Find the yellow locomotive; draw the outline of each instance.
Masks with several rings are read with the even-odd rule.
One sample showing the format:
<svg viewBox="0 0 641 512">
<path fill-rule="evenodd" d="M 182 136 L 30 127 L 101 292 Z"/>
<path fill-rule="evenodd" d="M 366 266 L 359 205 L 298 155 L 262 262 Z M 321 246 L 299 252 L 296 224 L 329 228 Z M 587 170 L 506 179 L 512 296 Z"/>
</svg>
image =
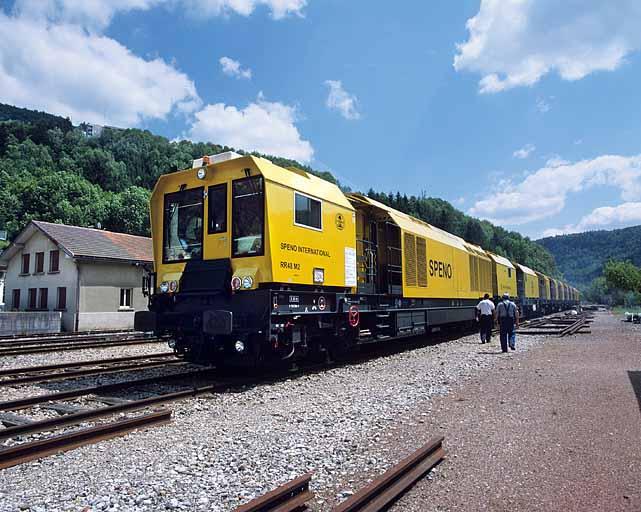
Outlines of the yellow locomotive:
<svg viewBox="0 0 641 512">
<path fill-rule="evenodd" d="M 168 337 L 170 345 L 194 361 L 258 363 L 327 352 L 339 354 L 361 343 L 426 333 L 446 325 L 474 321 L 476 301 L 486 293 L 496 297 L 509 291 L 527 316 L 571 307 L 579 298 L 568 286 L 492 253 L 451 234 L 359 194 L 344 194 L 337 186 L 299 169 L 279 167 L 266 159 L 229 152 L 194 160 L 193 168 L 160 176 L 151 197 L 151 222 L 154 252 L 154 270 L 146 279 L 144 289 L 149 295 L 149 311 L 136 312 L 135 328 Z"/>
</svg>

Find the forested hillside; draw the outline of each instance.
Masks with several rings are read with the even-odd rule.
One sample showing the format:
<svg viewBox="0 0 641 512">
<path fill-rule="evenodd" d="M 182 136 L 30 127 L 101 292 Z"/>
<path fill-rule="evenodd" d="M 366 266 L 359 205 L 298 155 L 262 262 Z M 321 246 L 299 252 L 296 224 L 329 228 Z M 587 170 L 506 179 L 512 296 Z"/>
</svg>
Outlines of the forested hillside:
<svg viewBox="0 0 641 512">
<path fill-rule="evenodd" d="M 86 226 L 100 225 L 105 229 L 143 235 L 149 235 L 148 202 L 150 191 L 160 174 L 190 166 L 192 159 L 234 149 L 210 143 L 175 142 L 139 129 L 104 129 L 100 137 L 87 137 L 79 128 L 74 128 L 69 120 L 48 114 L 0 104 L 0 229 L 7 229 L 10 239 L 32 219 Z M 498 253 L 552 275 L 558 275 L 554 259 L 544 248 L 519 234 L 467 216 L 445 201 L 433 198 L 378 193 L 370 189 L 371 197 Z M 295 161 L 267 155 L 274 163 L 286 167 L 293 166 L 307 170 L 336 183 L 332 174 L 318 172 Z"/>
<path fill-rule="evenodd" d="M 538 241 L 554 255 L 559 269 L 569 281 L 580 287 L 587 287 L 591 282 L 602 274 L 604 264 L 610 259 L 624 261 L 629 260 L 637 266 L 641 265 L 641 226 L 627 228 L 608 231 L 595 231 L 544 238 Z"/>
</svg>

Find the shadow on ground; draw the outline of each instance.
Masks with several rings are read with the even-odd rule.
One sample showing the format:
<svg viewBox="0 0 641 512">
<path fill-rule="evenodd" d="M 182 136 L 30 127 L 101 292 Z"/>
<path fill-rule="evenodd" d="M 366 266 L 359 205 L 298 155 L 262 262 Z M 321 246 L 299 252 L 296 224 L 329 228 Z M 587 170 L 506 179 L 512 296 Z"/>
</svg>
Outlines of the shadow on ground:
<svg viewBox="0 0 641 512">
<path fill-rule="evenodd" d="M 630 380 L 638 402 L 640 410 L 641 412 L 641 371 L 628 371 L 628 375 Z"/>
</svg>

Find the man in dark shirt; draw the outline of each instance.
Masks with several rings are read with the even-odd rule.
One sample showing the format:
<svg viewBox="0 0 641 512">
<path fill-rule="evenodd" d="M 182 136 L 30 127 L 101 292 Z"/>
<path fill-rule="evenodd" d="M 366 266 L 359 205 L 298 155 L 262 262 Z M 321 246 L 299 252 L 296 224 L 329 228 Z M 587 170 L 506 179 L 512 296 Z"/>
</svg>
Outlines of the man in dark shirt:
<svg viewBox="0 0 641 512">
<path fill-rule="evenodd" d="M 515 327 L 518 328 L 519 324 L 519 318 L 518 309 L 515 303 L 511 301 L 508 293 L 506 291 L 503 296 L 497 307 L 497 318 L 500 329 L 500 339 L 502 352 L 507 353 L 508 351 L 508 342 L 511 350 L 515 350 L 515 343 L 516 339 L 515 332 Z"/>
</svg>

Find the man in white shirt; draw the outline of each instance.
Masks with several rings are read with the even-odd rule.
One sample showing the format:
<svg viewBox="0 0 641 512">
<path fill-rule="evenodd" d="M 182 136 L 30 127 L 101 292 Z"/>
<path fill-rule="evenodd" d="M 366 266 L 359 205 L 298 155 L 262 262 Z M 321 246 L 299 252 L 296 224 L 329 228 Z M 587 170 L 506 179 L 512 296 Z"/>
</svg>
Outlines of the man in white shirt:
<svg viewBox="0 0 641 512">
<path fill-rule="evenodd" d="M 480 336 L 482 344 L 491 342 L 491 335 L 494 322 L 494 317 L 495 305 L 490 299 L 489 294 L 486 293 L 483 298 L 476 307 L 477 311 L 477 320 L 480 325 Z"/>
</svg>

